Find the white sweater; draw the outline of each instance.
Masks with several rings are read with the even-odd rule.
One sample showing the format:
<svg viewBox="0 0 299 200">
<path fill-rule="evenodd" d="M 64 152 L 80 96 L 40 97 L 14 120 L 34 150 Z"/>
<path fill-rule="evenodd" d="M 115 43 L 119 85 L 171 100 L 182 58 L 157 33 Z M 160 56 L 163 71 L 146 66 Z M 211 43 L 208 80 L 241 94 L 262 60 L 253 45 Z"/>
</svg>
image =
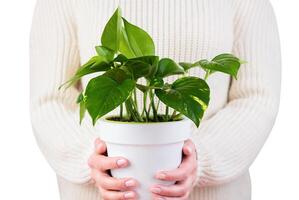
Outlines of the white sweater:
<svg viewBox="0 0 299 200">
<path fill-rule="evenodd" d="M 238 75 L 238 80 L 232 80 L 226 75 L 218 73 L 211 76 L 209 83 L 211 90 L 211 104 L 199 129 L 194 128 L 192 139 L 198 149 L 198 180 L 190 199 L 211 200 L 250 200 L 250 180 L 248 170 L 270 133 L 278 110 L 280 87 L 280 48 L 276 21 L 269 0 L 38 0 L 33 22 L 31 37 L 31 110 L 34 132 L 40 148 L 57 175 L 62 200 L 100 200 L 98 190 L 88 183 L 90 179 L 90 170 L 87 164 L 87 160 L 93 150 L 93 141 L 99 135 L 93 128 L 90 120 L 84 120 L 83 124 L 79 126 L 78 109 L 75 100 L 80 90 L 74 87 L 66 91 L 58 91 L 58 86 L 71 77 L 79 66 L 95 54 L 94 47 L 100 43 L 100 36 L 107 21 L 119 4 L 125 18 L 148 31 L 155 41 L 157 54 L 161 57 L 170 57 L 177 61 L 193 62 L 202 58 L 211 58 L 220 53 L 231 52 L 249 63 L 242 66 Z M 202 76 L 203 71 L 197 68 L 190 71 L 191 75 Z"/>
</svg>

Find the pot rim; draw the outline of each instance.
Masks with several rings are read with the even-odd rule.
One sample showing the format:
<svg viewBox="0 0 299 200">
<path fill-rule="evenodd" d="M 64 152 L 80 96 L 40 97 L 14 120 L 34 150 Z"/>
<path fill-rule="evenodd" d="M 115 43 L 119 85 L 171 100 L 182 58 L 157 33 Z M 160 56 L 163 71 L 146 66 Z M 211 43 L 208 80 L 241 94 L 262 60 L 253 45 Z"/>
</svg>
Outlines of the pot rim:
<svg viewBox="0 0 299 200">
<path fill-rule="evenodd" d="M 109 115 L 104 117 L 103 117 L 99 119 L 99 124 L 102 120 L 103 123 L 103 121 L 108 123 L 112 123 L 128 125 L 147 125 L 160 124 L 164 124 L 179 123 L 189 121 L 189 119 L 187 117 L 183 116 L 182 119 L 174 121 L 158 122 L 137 122 L 133 121 L 131 122 L 121 121 L 117 121 L 106 119 L 112 117 L 117 117 L 117 115 Z"/>
<path fill-rule="evenodd" d="M 117 144 L 140 145 L 148 145 L 167 144 L 179 142 L 186 140 L 190 137 L 192 129 L 192 122 L 188 118 L 184 118 L 178 121 L 164 122 L 141 123 L 139 122 L 136 123 L 107 120 L 108 115 L 107 117 L 100 119 L 99 123 L 97 123 L 96 128 L 99 134 L 100 138 L 107 142 Z"/>
</svg>

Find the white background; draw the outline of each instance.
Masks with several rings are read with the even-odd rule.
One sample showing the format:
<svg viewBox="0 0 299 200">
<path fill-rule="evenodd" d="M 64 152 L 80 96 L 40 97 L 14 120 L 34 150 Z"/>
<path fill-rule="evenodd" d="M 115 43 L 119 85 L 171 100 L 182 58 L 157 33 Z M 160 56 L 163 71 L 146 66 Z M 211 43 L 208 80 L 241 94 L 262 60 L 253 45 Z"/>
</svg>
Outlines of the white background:
<svg viewBox="0 0 299 200">
<path fill-rule="evenodd" d="M 29 76 L 28 43 L 31 21 L 35 0 L 0 0 L 0 63 L 1 67 L 0 74 L 0 158 L 0 200 L 59 200 L 55 176 L 40 152 L 35 142 L 31 129 L 29 114 Z M 299 200 L 299 194 L 299 105 L 299 66 L 298 62 L 299 54 L 299 6 L 297 0 L 271 0 L 277 16 L 280 31 L 283 57 L 283 79 L 280 112 L 275 126 L 271 135 L 259 156 L 251 168 L 253 187 L 253 200 Z"/>
</svg>

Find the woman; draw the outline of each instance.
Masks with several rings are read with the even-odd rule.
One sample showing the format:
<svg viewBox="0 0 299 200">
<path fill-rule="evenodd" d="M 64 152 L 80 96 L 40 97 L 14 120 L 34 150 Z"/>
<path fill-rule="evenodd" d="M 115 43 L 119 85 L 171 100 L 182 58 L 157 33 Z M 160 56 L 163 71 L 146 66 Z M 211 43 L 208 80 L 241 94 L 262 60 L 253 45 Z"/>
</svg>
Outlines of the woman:
<svg viewBox="0 0 299 200">
<path fill-rule="evenodd" d="M 139 183 L 131 177 L 119 180 L 109 176 L 108 169 L 127 167 L 130 162 L 124 158 L 107 158 L 105 143 L 99 139 L 90 122 L 85 122 L 80 126 L 78 122 L 78 109 L 74 101 L 83 85 L 78 85 L 65 92 L 57 90 L 58 86 L 72 76 L 78 67 L 94 54 L 93 47 L 99 44 L 99 37 L 108 19 L 118 5 L 122 8 L 124 16 L 133 23 L 143 28 L 151 34 L 157 45 L 157 54 L 162 57 L 169 57 L 179 61 L 194 61 L 200 58 L 211 58 L 219 53 L 231 52 L 249 63 L 241 67 L 237 81 L 223 74 L 215 74 L 209 81 L 212 93 L 210 106 L 199 129 L 195 129 L 191 140 L 186 141 L 183 151 L 184 159 L 177 170 L 157 172 L 156 179 L 173 180 L 177 183 L 172 186 L 153 185 L 150 189 L 153 194 L 153 199 L 173 200 L 178 199 L 225 200 L 249 200 L 251 195 L 248 169 L 263 145 L 271 130 L 278 110 L 280 87 L 280 51 L 277 27 L 272 8 L 267 0 L 157 0 L 38 0 L 33 23 L 31 38 L 31 111 L 34 130 L 39 146 L 57 175 L 62 200 L 137 199 L 134 189 Z M 203 72 L 194 68 L 190 73 L 195 76 L 202 76 Z M 84 80 L 81 84 L 87 84 Z"/>
</svg>

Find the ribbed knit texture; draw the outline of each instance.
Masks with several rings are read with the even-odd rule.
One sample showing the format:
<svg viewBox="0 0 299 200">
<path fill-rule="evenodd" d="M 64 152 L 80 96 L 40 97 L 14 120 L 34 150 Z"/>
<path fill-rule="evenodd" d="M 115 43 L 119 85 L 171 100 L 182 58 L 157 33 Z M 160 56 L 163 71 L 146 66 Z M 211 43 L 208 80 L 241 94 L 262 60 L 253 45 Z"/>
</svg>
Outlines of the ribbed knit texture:
<svg viewBox="0 0 299 200">
<path fill-rule="evenodd" d="M 197 148 L 199 161 L 197 186 L 189 199 L 212 200 L 250 200 L 250 181 L 248 170 L 269 135 L 278 110 L 280 86 L 280 48 L 277 27 L 272 8 L 267 0 L 103 0 L 38 0 L 34 17 L 31 38 L 31 111 L 33 127 L 37 141 L 44 155 L 57 174 L 62 200 L 100 200 L 97 190 L 88 184 L 90 177 L 87 161 L 93 149 L 93 140 L 101 134 L 94 131 L 90 119 L 85 119 L 81 127 L 78 122 L 78 107 L 75 100 L 80 91 L 79 86 L 65 91 L 58 91 L 58 86 L 70 78 L 79 66 L 95 54 L 94 47 L 100 43 L 100 36 L 107 21 L 118 5 L 122 8 L 124 17 L 148 31 L 155 41 L 157 54 L 161 57 L 170 57 L 177 61 L 194 61 L 204 58 L 211 58 L 220 53 L 231 52 L 249 63 L 241 67 L 237 80 L 233 80 L 225 74 L 215 73 L 208 81 L 211 88 L 211 103 L 199 129 L 194 127 L 192 139 Z M 203 76 L 203 71 L 195 67 L 189 73 L 195 76 Z M 83 87 L 89 79 L 82 80 Z M 168 78 L 170 83 L 174 78 Z"/>
</svg>

